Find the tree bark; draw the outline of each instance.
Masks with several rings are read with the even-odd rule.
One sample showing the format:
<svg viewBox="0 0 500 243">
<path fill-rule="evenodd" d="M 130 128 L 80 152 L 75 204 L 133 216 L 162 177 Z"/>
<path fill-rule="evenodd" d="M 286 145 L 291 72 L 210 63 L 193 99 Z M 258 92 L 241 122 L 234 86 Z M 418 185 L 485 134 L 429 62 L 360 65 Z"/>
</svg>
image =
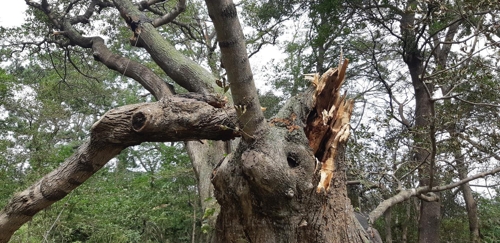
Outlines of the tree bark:
<svg viewBox="0 0 500 243">
<path fill-rule="evenodd" d="M 402 229 L 401 242 L 403 243 L 407 243 L 408 241 L 408 235 L 409 221 L 410 220 L 406 220 L 402 222 Z M 405 216 L 409 219 L 411 218 L 411 208 L 412 202 L 410 201 L 405 203 Z"/>
<path fill-rule="evenodd" d="M 214 102 L 213 96 L 190 94 L 188 98 L 181 96 L 173 96 L 158 102 L 124 106 L 107 112 L 103 117 L 92 126 L 90 139 L 86 142 L 69 158 L 60 166 L 27 189 L 15 195 L 0 213 L 0 242 L 7 242 L 15 231 L 23 224 L 30 220 L 36 213 L 60 200 L 95 173 L 111 159 L 127 147 L 139 144 L 146 141 L 185 141 L 203 139 L 231 139 L 238 135 L 230 129 L 225 129 L 220 126 L 230 127 L 234 123 L 236 118 L 234 112 L 230 110 L 226 111 L 222 108 L 216 108 L 205 102 L 209 102 L 219 107 L 222 103 Z"/>
<path fill-rule="evenodd" d="M 213 229 L 215 229 L 217 216 L 220 211 L 220 207 L 215 198 L 213 186 L 210 179 L 214 169 L 219 162 L 226 156 L 231 153 L 231 146 L 227 145 L 232 141 L 214 141 L 204 140 L 202 141 L 193 141 L 187 142 L 186 146 L 189 157 L 190 157 L 197 180 L 198 191 L 201 208 L 203 213 L 204 212 L 213 210 L 213 214 L 208 214 L 208 216 L 203 219 L 203 224 L 208 225 L 209 229 L 201 237 L 201 242 L 212 242 L 214 235 Z"/>
<path fill-rule="evenodd" d="M 215 78 L 205 69 L 175 49 L 175 47 L 158 32 L 148 18 L 134 6 L 132 2 L 128 0 L 113 0 L 122 17 L 130 27 L 139 46 L 144 47 L 158 66 L 171 78 L 177 83 L 189 91 L 204 94 L 208 94 L 213 93 L 215 84 Z"/>
<path fill-rule="evenodd" d="M 470 242 L 475 243 L 480 242 L 479 222 L 477 204 L 473 196 L 473 193 L 469 183 L 465 183 L 460 186 L 460 188 L 462 191 L 466 207 L 469 224 L 470 236 Z M 459 178 L 461 180 L 467 178 L 468 173 L 466 164 L 465 163 L 465 157 L 459 154 L 455 156 L 456 160 Z"/>
<path fill-rule="evenodd" d="M 214 171 L 213 181 L 216 191 L 216 197 L 221 206 L 221 212 L 217 220 L 216 238 L 214 242 L 361 242 L 366 235 L 357 225 L 353 217 L 353 209 L 347 196 L 345 170 L 345 162 L 340 155 L 336 160 L 337 170 L 333 171 L 331 189 L 326 195 L 322 192 L 318 193 L 314 184 L 319 183 L 319 173 L 315 172 L 316 162 L 313 155 L 308 147 L 308 141 L 300 129 L 289 132 L 287 127 L 274 126 L 254 144 L 241 143 L 236 152 L 223 161 L 221 165 Z"/>
<path fill-rule="evenodd" d="M 385 227 L 385 242 L 388 243 L 392 243 L 392 233 L 391 216 L 391 208 L 390 208 L 384 213 Z"/>
<path fill-rule="evenodd" d="M 423 56 L 419 48 L 417 34 L 413 27 L 415 24 L 415 13 L 407 10 L 402 16 L 401 23 L 403 58 L 408 67 L 415 95 L 415 121 L 413 129 L 414 151 L 414 156 L 415 164 L 421 164 L 418 173 L 420 186 L 426 186 L 431 187 L 438 184 L 437 177 L 434 170 L 435 154 L 434 113 L 434 104 L 431 96 L 433 91 L 433 86 L 425 84 L 423 78 L 424 73 L 423 60 Z M 441 204 L 438 200 L 429 202 L 421 199 L 419 223 L 419 242 L 424 243 L 439 242 L 440 217 L 441 211 Z M 417 1 L 409 1 L 407 4 L 407 9 Z"/>
<path fill-rule="evenodd" d="M 228 80 L 230 84 L 233 101 L 239 117 L 239 125 L 242 132 L 242 139 L 253 139 L 253 135 L 265 127 L 265 119 L 261 107 L 248 57 L 244 35 L 239 21 L 235 4 L 230 0 L 207 0 L 206 2 L 210 18 L 212 19 L 217 35 L 217 39 L 221 51 L 222 65 L 226 68 Z"/>
<path fill-rule="evenodd" d="M 338 93 L 347 62 L 339 71 L 331 71 L 324 75 L 332 78 L 327 81 L 334 83 L 323 83 L 324 79 L 312 78 L 317 90 L 294 98 L 285 105 L 276 117 L 271 120 L 269 129 L 263 130 L 254 142 L 242 141 L 234 153 L 224 159 L 214 172 L 212 177 L 217 199 L 222 209 L 218 217 L 215 242 L 364 242 L 369 241 L 368 235 L 354 218 L 353 209 L 347 196 L 346 181 L 346 163 L 343 157 L 343 148 L 348 130 L 343 126 L 348 124 L 353 105 Z M 311 123 L 318 127 L 310 127 Z M 338 105 L 332 109 L 333 104 Z M 306 123 L 308 127 L 304 130 Z"/>
<path fill-rule="evenodd" d="M 217 31 L 223 62 L 226 67 L 237 111 L 225 107 L 225 101 L 212 95 L 215 78 L 200 66 L 184 56 L 162 37 L 154 27 L 170 20 L 166 17 L 159 22 L 152 22 L 128 0 L 114 0 L 112 5 L 109 1 L 91 1 L 84 17 L 87 22 L 98 4 L 116 7 L 133 32 L 133 45 L 144 48 L 163 71 L 176 82 L 189 91 L 198 93 L 171 97 L 172 92 L 164 81 L 143 65 L 111 53 L 106 47 L 102 38 L 82 36 L 73 25 L 79 22 L 69 17 L 71 11 L 61 12 L 46 1 L 39 4 L 33 1 L 26 2 L 46 14 L 49 20 L 69 40 L 68 44 L 93 49 L 94 58 L 106 66 L 138 81 L 160 101 L 154 103 L 125 106 L 110 111 L 92 127 L 90 139 L 60 167 L 43 178 L 28 189 L 16 195 L 0 214 L 0 242 L 6 242 L 15 230 L 35 214 L 60 199 L 83 182 L 123 149 L 147 141 L 190 141 L 187 146 L 198 178 L 201 197 L 211 197 L 211 188 L 207 179 L 209 175 L 216 191 L 214 195 L 223 207 L 217 219 L 215 242 L 366 242 L 370 238 L 356 220 L 346 190 L 346 162 L 343 156 L 345 143 L 348 137 L 352 103 L 339 93 L 347 63 L 326 75 L 324 80 L 316 76 L 312 78 L 315 90 L 291 100 L 269 124 L 263 118 L 246 52 L 244 38 L 237 17 L 235 5 L 230 1 L 206 1 Z M 433 125 L 433 104 L 430 96 L 432 89 L 422 81 L 422 60 L 414 30 L 414 12 L 402 16 L 401 24 L 404 40 L 404 59 L 410 71 L 417 102 L 414 140 L 417 145 L 424 144 L 428 134 L 420 132 Z M 428 154 L 421 145 L 415 152 L 415 161 L 429 163 L 419 171 L 421 187 L 403 191 L 390 200 L 389 204 L 431 191 L 438 191 L 450 187 L 437 187 L 433 172 L 434 154 Z M 439 203 L 422 203 L 420 241 L 430 242 L 439 240 Z M 224 158 L 223 143 L 203 140 L 229 140 L 244 135 L 235 152 Z M 381 210 L 375 210 L 370 222 L 388 205 L 381 204 Z M 182 2 L 176 12 L 182 11 Z M 431 141 L 434 135 L 431 128 Z"/>
</svg>

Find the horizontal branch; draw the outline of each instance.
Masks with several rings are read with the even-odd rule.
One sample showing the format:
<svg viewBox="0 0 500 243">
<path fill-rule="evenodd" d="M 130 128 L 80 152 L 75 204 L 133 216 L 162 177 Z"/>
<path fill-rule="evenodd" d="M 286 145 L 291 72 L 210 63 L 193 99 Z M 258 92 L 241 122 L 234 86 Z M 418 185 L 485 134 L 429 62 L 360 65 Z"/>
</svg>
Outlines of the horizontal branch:
<svg viewBox="0 0 500 243">
<path fill-rule="evenodd" d="M 461 101 L 472 105 L 481 106 L 499 107 L 500 107 L 500 105 L 496 104 L 486 103 L 480 103 L 468 101 L 459 97 L 452 97 L 454 98 Z"/>
<path fill-rule="evenodd" d="M 390 198 L 385 200 L 378 205 L 377 208 L 370 212 L 369 217 L 370 222 L 373 223 L 381 216 L 382 216 L 385 211 L 391 207 L 412 197 L 420 195 L 424 193 L 442 191 L 454 188 L 471 181 L 476 179 L 495 174 L 500 172 L 500 167 L 471 176 L 459 181 L 445 185 L 441 186 L 437 186 L 430 188 L 426 186 L 404 190 L 395 195 Z"/>
<path fill-rule="evenodd" d="M 91 127 L 90 137 L 75 153 L 56 169 L 22 192 L 15 194 L 0 213 L 0 243 L 8 242 L 14 232 L 33 217 L 37 213 L 63 198 L 100 169 L 110 160 L 127 147 L 149 141 L 165 142 L 170 141 L 181 141 L 207 139 L 214 140 L 228 140 L 240 136 L 233 131 L 236 120 L 234 109 L 222 108 L 226 102 L 213 96 L 206 96 L 195 94 L 190 94 L 183 96 L 171 96 L 154 103 L 147 103 L 123 106 L 109 111 Z"/>
<path fill-rule="evenodd" d="M 121 144 L 128 146 L 136 145 L 146 141 L 155 142 L 186 141 L 203 139 L 214 140 L 230 140 L 237 136 L 232 128 L 237 120 L 233 109 L 225 108 L 218 109 L 213 106 L 220 106 L 225 103 L 214 96 L 207 96 L 191 93 L 188 98 L 184 97 L 180 95 L 167 97 L 158 102 L 129 105 L 108 111 L 92 128 L 91 135 L 97 139 L 110 143 Z M 209 101 L 212 105 L 208 104 Z"/>
</svg>

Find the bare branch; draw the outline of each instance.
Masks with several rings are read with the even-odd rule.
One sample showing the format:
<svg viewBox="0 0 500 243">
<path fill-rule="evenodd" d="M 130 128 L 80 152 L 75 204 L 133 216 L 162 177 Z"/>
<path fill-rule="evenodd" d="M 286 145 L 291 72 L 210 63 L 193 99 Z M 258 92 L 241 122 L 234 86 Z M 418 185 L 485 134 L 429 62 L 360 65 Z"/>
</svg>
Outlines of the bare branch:
<svg viewBox="0 0 500 243">
<path fill-rule="evenodd" d="M 207 45 L 207 43 L 202 41 L 194 34 L 192 30 L 196 30 L 196 31 L 199 35 L 203 36 L 203 33 L 199 33 L 199 31 L 194 28 L 192 28 L 187 24 L 173 20 L 172 23 L 180 27 L 180 29 L 184 34 L 188 36 L 193 40 L 200 44 L 205 45 Z M 208 48 L 210 48 L 209 45 Z M 207 40 L 206 38 L 205 40 Z"/>
<path fill-rule="evenodd" d="M 164 12 L 161 11 L 157 9 L 152 8 L 151 6 L 161 2 L 165 2 L 167 0 L 148 0 L 150 1 L 145 0 L 138 3 L 139 9 L 141 11 L 148 10 L 153 13 L 160 16 L 164 15 Z"/>
<path fill-rule="evenodd" d="M 66 55 L 69 62 L 75 70 L 83 76 L 90 79 L 94 79 L 96 81 L 100 81 L 95 77 L 93 77 L 85 73 L 81 70 L 80 69 L 73 61 L 71 57 L 71 53 L 69 49 L 66 46 L 65 51 Z"/>
<path fill-rule="evenodd" d="M 369 219 L 371 223 L 375 222 L 387 209 L 414 196 L 418 196 L 430 192 L 435 192 L 442 191 L 454 188 L 471 181 L 476 179 L 495 174 L 500 172 L 500 167 L 495 168 L 495 169 L 481 173 L 471 176 L 459 181 L 445 185 L 441 186 L 436 186 L 431 188 L 426 186 L 405 190 L 402 191 L 388 199 L 385 200 L 378 205 L 369 215 Z M 428 198 L 426 199 L 433 200 Z"/>
<path fill-rule="evenodd" d="M 71 17 L 70 23 L 73 25 L 80 23 L 84 24 L 88 24 L 89 22 L 89 18 L 93 15 L 97 2 L 98 1 L 91 1 L 84 14 L 82 15 L 76 16 L 72 18 Z M 73 2 L 69 4 L 65 12 L 65 15 L 69 13 L 69 12 L 73 7 L 74 3 L 76 3 L 77 2 Z"/>
<path fill-rule="evenodd" d="M 176 6 L 172 11 L 167 14 L 162 16 L 162 17 L 156 19 L 152 21 L 153 26 L 158 27 L 165 24 L 172 22 L 179 14 L 185 11 L 186 5 L 186 0 L 179 0 Z"/>
<path fill-rule="evenodd" d="M 78 31 L 74 28 L 72 20 L 63 20 L 59 14 L 53 12 L 49 7 L 48 3 L 45 7 L 36 3 L 28 2 L 28 5 L 42 10 L 53 23 L 60 29 L 59 33 L 69 39 L 73 45 L 77 45 L 83 48 L 89 48 L 94 50 L 93 55 L 95 60 L 99 61 L 111 69 L 117 71 L 121 74 L 132 78 L 137 81 L 146 89 L 154 95 L 157 100 L 174 93 L 170 86 L 147 67 L 139 63 L 111 52 L 105 44 L 104 40 L 99 37 L 85 37 Z M 93 12 L 89 9 L 93 9 L 97 6 L 103 7 L 110 6 L 110 3 L 104 3 L 93 0 L 88 9 L 87 9 L 86 16 L 90 17 Z"/>
<path fill-rule="evenodd" d="M 465 100 L 457 96 L 454 97 L 454 98 L 461 101 L 472 105 L 481 106 L 499 107 L 500 107 L 500 105 L 496 104 L 484 103 L 478 103 Z"/>
<path fill-rule="evenodd" d="M 105 44 L 103 39 L 99 37 L 93 37 L 92 46 L 94 59 L 102 63 L 112 70 L 115 70 L 124 75 L 132 78 L 138 82 L 154 96 L 158 100 L 169 95 L 173 94 L 173 90 L 167 84 L 167 83 L 147 67 L 139 63 L 111 52 Z"/>
<path fill-rule="evenodd" d="M 475 56 L 484 50 L 485 50 L 490 47 L 486 46 L 479 49 L 473 53 L 469 53 L 466 57 L 461 60 L 454 65 L 446 69 L 440 70 L 431 74 L 431 75 L 423 77 L 423 80 L 428 80 L 433 78 L 452 69 L 456 68 L 463 64 L 467 62 L 474 56 Z M 446 96 L 450 95 L 449 94 L 449 91 L 448 94 L 443 94 Z"/>
<path fill-rule="evenodd" d="M 373 42 L 373 48 L 371 48 L 372 52 L 371 53 L 373 62 L 372 65 L 375 70 L 376 71 L 378 80 L 382 83 L 386 90 L 388 94 L 389 98 L 389 104 L 391 111 L 391 116 L 397 121 L 409 129 L 411 128 L 411 123 L 405 118 L 404 113 L 404 108 L 403 104 L 397 101 L 392 92 L 392 88 L 391 87 L 384 78 L 381 72 L 380 71 L 378 60 L 375 52 L 377 43 L 372 31 L 370 31 L 370 34 L 372 38 Z M 401 118 L 402 119 L 398 119 L 394 114 L 394 108 L 393 101 L 399 105 L 398 107 L 398 111 Z"/>
<path fill-rule="evenodd" d="M 488 154 L 499 161 L 500 161 L 500 155 L 496 153 L 489 152 L 488 149 L 479 143 L 474 141 L 467 136 L 461 133 L 459 133 L 458 136 L 466 141 L 474 147 L 480 151 Z"/>
</svg>

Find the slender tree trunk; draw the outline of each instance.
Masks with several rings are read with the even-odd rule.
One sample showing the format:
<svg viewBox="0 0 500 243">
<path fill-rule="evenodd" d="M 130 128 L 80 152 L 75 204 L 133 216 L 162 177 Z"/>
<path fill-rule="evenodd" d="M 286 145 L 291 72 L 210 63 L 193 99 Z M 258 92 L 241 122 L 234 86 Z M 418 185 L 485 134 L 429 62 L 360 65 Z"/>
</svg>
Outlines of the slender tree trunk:
<svg viewBox="0 0 500 243">
<path fill-rule="evenodd" d="M 220 210 L 220 208 L 215 199 L 213 186 L 210 180 L 213 170 L 217 164 L 223 159 L 225 155 L 231 153 L 227 149 L 226 142 L 220 141 L 212 141 L 205 140 L 201 141 L 186 142 L 186 147 L 194 169 L 197 180 L 197 182 L 199 197 L 202 212 L 211 211 L 213 210 L 213 214 L 209 214 L 206 218 L 203 219 L 203 224 L 207 224 L 210 229 L 214 229 L 216 218 Z M 212 240 L 214 232 L 209 230 L 201 236 L 202 242 L 209 242 Z"/>
<path fill-rule="evenodd" d="M 467 182 L 460 185 L 460 189 L 462 192 L 466 207 L 469 225 L 470 235 L 470 242 L 475 243 L 480 242 L 479 222 L 477 204 L 473 196 L 473 193 L 469 183 Z M 461 180 L 468 177 L 468 168 L 464 156 L 461 152 L 461 147 L 459 146 L 454 148 L 454 153 L 455 161 L 459 179 Z M 458 138 L 457 123 L 452 123 L 447 129 L 450 134 L 452 141 L 450 143 L 460 145 Z M 449 101 L 446 102 L 449 104 Z"/>
<path fill-rule="evenodd" d="M 385 227 L 385 242 L 388 243 L 392 243 L 391 219 L 392 213 L 391 214 L 392 209 L 390 208 L 384 213 Z"/>
<path fill-rule="evenodd" d="M 410 213 L 411 207 L 411 201 L 407 202 L 405 202 L 405 209 L 406 221 L 405 219 L 402 223 L 402 229 L 401 242 L 404 243 L 408 242 L 408 234 L 409 220 L 411 216 L 411 211 Z"/>
<path fill-rule="evenodd" d="M 473 196 L 473 193 L 469 183 L 468 182 L 461 185 L 460 188 L 463 194 L 464 200 L 465 201 L 468 218 L 470 234 L 470 242 L 477 243 L 475 242 L 480 242 L 479 222 L 477 204 Z M 466 163 L 464 155 L 460 152 L 461 148 L 460 146 L 454 148 L 454 154 L 458 175 L 460 180 L 467 178 L 468 174 L 468 167 Z M 458 138 L 459 134 L 459 131 L 457 131 L 458 125 L 455 121 L 446 129 L 450 135 L 452 140 L 451 143 L 459 145 L 461 144 Z M 450 88 L 446 88 L 442 87 L 442 91 L 448 93 Z M 451 105 L 451 103 L 448 99 L 445 104 Z"/>
<path fill-rule="evenodd" d="M 460 188 L 462 191 L 464 199 L 466 206 L 469 224 L 470 234 L 470 242 L 475 243 L 480 242 L 479 225 L 478 213 L 477 204 L 475 200 L 469 183 L 465 183 L 460 186 Z M 459 179 L 461 180 L 467 178 L 467 167 L 465 164 L 465 157 L 459 154 L 456 158 L 456 161 L 458 169 Z"/>
<path fill-rule="evenodd" d="M 413 129 L 414 148 L 414 159 L 416 165 L 420 165 L 419 170 L 419 180 L 420 186 L 427 186 L 431 187 L 438 184 L 436 176 L 434 172 L 435 146 L 433 142 L 435 138 L 434 129 L 434 104 L 431 97 L 433 90 L 432 84 L 427 86 L 423 79 L 424 71 L 422 54 L 418 47 L 417 34 L 413 27 L 415 23 L 415 13 L 410 11 L 402 15 L 401 26 L 401 30 L 403 37 L 403 58 L 408 67 L 415 95 L 415 121 Z M 439 242 L 439 236 L 441 204 L 438 200 L 430 201 L 421 200 L 420 208 L 419 229 L 419 242 L 424 243 Z M 417 1 L 408 1 L 408 7 Z M 440 197 L 437 192 L 435 196 Z"/>
<path fill-rule="evenodd" d="M 196 237 L 196 224 L 197 218 L 196 214 L 197 206 L 196 208 L 197 202 L 193 202 L 193 217 L 192 224 L 191 241 L 193 243 L 195 243 Z"/>
</svg>

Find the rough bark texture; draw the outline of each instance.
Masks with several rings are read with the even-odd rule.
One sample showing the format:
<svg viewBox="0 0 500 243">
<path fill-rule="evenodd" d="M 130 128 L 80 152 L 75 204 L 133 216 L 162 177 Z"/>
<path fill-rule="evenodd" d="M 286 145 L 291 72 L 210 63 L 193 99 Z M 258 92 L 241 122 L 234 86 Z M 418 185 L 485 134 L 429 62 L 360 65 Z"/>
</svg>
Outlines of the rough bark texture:
<svg viewBox="0 0 500 243">
<path fill-rule="evenodd" d="M 33 1 L 26 4 L 45 13 L 56 29 L 60 29 L 57 33 L 67 38 L 72 45 L 92 49 L 95 60 L 120 73 L 135 80 L 151 93 L 158 100 L 171 96 L 174 92 L 169 85 L 149 68 L 124 56 L 111 52 L 101 37 L 86 37 L 73 26 L 82 21 L 89 21 L 95 10 L 110 7 L 116 7 L 129 25 L 134 34 L 130 42 L 133 45 L 145 48 L 161 68 L 175 81 L 189 91 L 204 94 L 212 93 L 216 86 L 214 77 L 208 72 L 197 64 L 180 53 L 151 26 L 165 23 L 167 19 L 174 17 L 184 10 L 184 3 L 180 1 L 176 9 L 173 9 L 172 14 L 152 23 L 129 1 L 123 0 L 121 1 L 108 2 L 90 1 L 84 15 L 74 17 L 66 14 L 62 15 L 57 7 L 47 3 L 43 5 Z M 232 122 L 225 122 L 226 117 L 235 118 L 234 110 L 213 113 L 212 110 L 194 106 L 192 110 L 187 110 L 174 115 L 178 120 L 178 124 L 168 124 L 168 119 L 151 122 L 150 118 L 153 112 L 164 112 L 153 105 L 144 105 L 144 112 L 134 113 L 134 128 L 126 131 L 135 130 L 131 134 L 123 133 L 119 135 L 113 133 L 131 123 L 123 122 L 119 126 L 108 131 L 102 130 L 103 134 L 110 135 L 114 139 L 113 143 L 124 143 L 131 144 L 152 139 L 160 142 L 168 132 L 169 141 L 177 141 L 187 131 L 192 134 L 180 140 L 200 139 L 207 138 L 216 140 L 218 135 L 225 134 L 226 138 L 219 137 L 227 140 L 227 136 L 240 135 L 233 133 L 237 119 L 233 119 Z M 223 153 L 215 146 L 208 146 L 206 155 L 194 157 L 194 153 L 190 153 L 195 170 L 212 170 L 212 166 L 219 161 Z M 208 132 L 213 134 L 208 137 L 203 137 L 206 133 L 199 131 L 194 127 L 202 127 L 205 122 L 217 122 Z M 196 142 L 187 142 L 188 151 L 196 151 L 205 145 Z M 207 191 L 199 193 L 209 195 L 211 189 L 206 180 L 202 178 L 200 188 Z M 183 119 L 184 114 L 190 116 L 190 113 L 201 115 L 194 119 L 200 119 L 201 123 L 188 125 L 191 121 L 188 116 Z M 183 107 L 189 106 L 189 102 L 173 103 L 172 111 L 178 112 Z M 204 101 L 220 108 L 219 97 L 203 95 L 212 99 Z M 197 99 L 203 96 L 192 94 L 189 98 Z M 154 126 L 164 126 L 162 129 Z M 213 144 L 223 143 L 214 141 Z M 112 125 L 114 121 L 107 121 Z M 196 109 L 201 108 L 201 113 Z"/>
<path fill-rule="evenodd" d="M 252 144 L 242 143 L 235 153 L 224 160 L 214 173 L 213 182 L 216 189 L 216 195 L 222 209 L 217 222 L 216 242 L 361 242 L 361 232 L 353 218 L 353 210 L 347 195 L 345 185 L 344 161 L 338 160 L 338 170 L 334 172 L 332 185 L 328 194 L 316 192 L 316 185 L 319 181 L 319 174 L 315 173 L 316 161 L 308 146 L 308 142 L 301 128 L 290 132 L 287 127 L 274 126 L 256 142 Z"/>
<path fill-rule="evenodd" d="M 432 148 L 432 139 L 436 139 L 433 131 L 434 107 L 431 95 L 432 95 L 433 85 L 427 85 L 422 78 L 424 73 L 423 56 L 418 46 L 417 34 L 413 27 L 415 24 L 415 13 L 411 11 L 407 11 L 402 15 L 401 24 L 401 29 L 403 41 L 403 58 L 408 67 L 415 94 L 415 121 L 413 129 L 414 150 L 414 156 L 415 164 L 421 164 L 419 171 L 419 180 L 420 186 L 426 186 L 431 187 L 439 183 L 434 173 L 435 149 Z M 439 242 L 439 234 L 441 211 L 441 204 L 439 200 L 430 202 L 421 199 L 421 204 L 419 222 L 419 242 L 424 243 Z M 408 1 L 408 7 L 417 1 Z"/>
<path fill-rule="evenodd" d="M 257 139 L 252 142 L 241 142 L 236 151 L 225 159 L 214 171 L 212 179 L 216 192 L 217 199 L 221 206 L 221 212 L 218 217 L 215 242 L 359 242 L 368 241 L 368 236 L 355 219 L 350 201 L 347 196 L 345 171 L 346 165 L 342 155 L 344 141 L 335 136 L 341 134 L 339 129 L 349 121 L 343 118 L 350 117 L 350 109 L 331 109 L 333 102 L 339 99 L 339 104 L 348 104 L 340 94 L 338 89 L 343 80 L 344 66 L 341 71 L 335 70 L 327 72 L 328 79 L 319 79 L 326 82 L 337 82 L 333 85 L 316 82 L 316 90 L 291 99 L 275 118 L 271 120 L 269 128 L 256 135 Z M 323 163 L 319 162 L 310 146 L 311 141 L 325 157 Z M 306 123 L 328 128 L 326 129 L 309 129 L 309 140 L 304 129 Z M 324 169 L 322 165 L 326 164 L 328 160 L 334 164 L 333 169 Z M 326 152 L 332 145 L 336 146 L 335 153 L 326 156 Z M 328 174 L 327 178 L 320 183 L 322 174 Z M 327 116 L 330 110 L 337 115 Z M 317 138 L 322 141 L 317 144 L 313 138 Z M 331 95 L 322 94 L 323 90 Z M 317 123 L 317 119 L 325 122 Z"/>
<path fill-rule="evenodd" d="M 92 126 L 90 138 L 77 152 L 58 168 L 24 191 L 14 196 L 10 202 L 0 214 L 0 242 L 7 242 L 15 230 L 30 219 L 36 213 L 62 198 L 87 179 L 124 148 L 148 141 L 230 140 L 243 134 L 247 138 L 240 142 L 235 152 L 224 159 L 211 174 L 216 196 L 223 209 L 218 217 L 215 242 L 368 242 L 368 236 L 355 218 L 346 190 L 346 163 L 343 157 L 344 144 L 349 134 L 349 121 L 353 104 L 338 93 L 347 63 L 338 70 L 331 70 L 325 79 L 315 80 L 316 90 L 292 99 L 272 122 L 266 123 L 262 115 L 246 54 L 243 35 L 237 19 L 235 4 L 230 1 L 206 1 L 218 33 L 218 38 L 237 110 L 237 122 L 235 111 L 224 106 L 224 99 L 211 95 L 215 81 L 212 75 L 176 50 L 154 27 L 168 20 L 168 17 L 154 24 L 128 0 L 114 0 L 113 3 L 106 1 L 91 1 L 83 16 L 69 17 L 73 11 L 61 12 L 59 7 L 48 2 L 26 1 L 29 5 L 43 13 L 69 44 L 93 50 L 94 58 L 108 67 L 138 81 L 160 101 L 154 103 L 130 105 L 111 110 Z M 192 93 L 181 96 L 172 96 L 172 91 L 164 81 L 143 65 L 113 53 L 107 48 L 102 38 L 84 36 L 73 26 L 79 23 L 86 23 L 98 8 L 115 7 L 133 32 L 132 44 L 145 49 L 156 63 L 169 77 Z M 188 147 L 199 180 L 201 197 L 210 196 L 210 187 L 206 180 L 209 170 L 221 154 L 213 150 L 219 149 L 222 143 L 213 143 L 206 147 L 189 142 Z M 233 127 L 238 121 L 243 132 Z M 202 151 L 207 152 L 206 156 L 195 156 Z M 174 15 L 183 10 L 180 2 L 180 8 L 174 11 Z"/>
<path fill-rule="evenodd" d="M 103 166 L 111 159 L 118 154 L 126 147 L 122 145 L 105 143 L 90 140 L 84 143 L 73 156 L 67 159 L 63 165 L 45 176 L 40 180 L 27 189 L 14 195 L 10 201 L 0 213 L 0 242 L 8 242 L 14 232 L 41 210 L 51 205 L 55 202 L 63 198 L 70 192 L 86 180 Z"/>
<path fill-rule="evenodd" d="M 0 213 L 0 242 L 7 242 L 15 231 L 23 224 L 30 220 L 36 213 L 63 198 L 74 189 L 80 185 L 101 168 L 111 159 L 127 147 L 139 144 L 145 141 L 183 141 L 203 139 L 231 139 L 238 135 L 231 130 L 223 129 L 220 125 L 231 126 L 235 121 L 234 111 L 223 111 L 223 108 L 216 108 L 206 102 L 212 102 L 214 97 L 191 94 L 190 98 L 175 96 L 157 102 L 125 106 L 109 111 L 98 121 L 92 126 L 90 139 L 81 146 L 76 153 L 69 158 L 59 167 L 25 190 L 15 195 Z"/>
<path fill-rule="evenodd" d="M 177 83 L 191 92 L 195 92 L 203 94 L 207 94 L 212 93 L 215 85 L 215 78 L 205 69 L 175 49 L 171 43 L 160 35 L 148 18 L 141 12 L 128 0 L 114 0 L 115 3 L 122 17 L 130 27 L 134 34 L 133 38 L 137 39 L 136 43 L 147 50 L 151 57 L 165 73 Z"/>
<path fill-rule="evenodd" d="M 265 125 L 265 120 L 262 112 L 249 61 L 246 48 L 246 43 L 242 29 L 240 25 L 235 4 L 230 0 L 211 0 L 206 2 L 210 17 L 212 20 L 217 33 L 217 39 L 221 51 L 222 65 L 226 68 L 228 80 L 230 84 L 233 101 L 238 113 L 240 127 L 243 131 L 243 139 L 253 139 L 253 134 L 257 132 Z"/>
</svg>

